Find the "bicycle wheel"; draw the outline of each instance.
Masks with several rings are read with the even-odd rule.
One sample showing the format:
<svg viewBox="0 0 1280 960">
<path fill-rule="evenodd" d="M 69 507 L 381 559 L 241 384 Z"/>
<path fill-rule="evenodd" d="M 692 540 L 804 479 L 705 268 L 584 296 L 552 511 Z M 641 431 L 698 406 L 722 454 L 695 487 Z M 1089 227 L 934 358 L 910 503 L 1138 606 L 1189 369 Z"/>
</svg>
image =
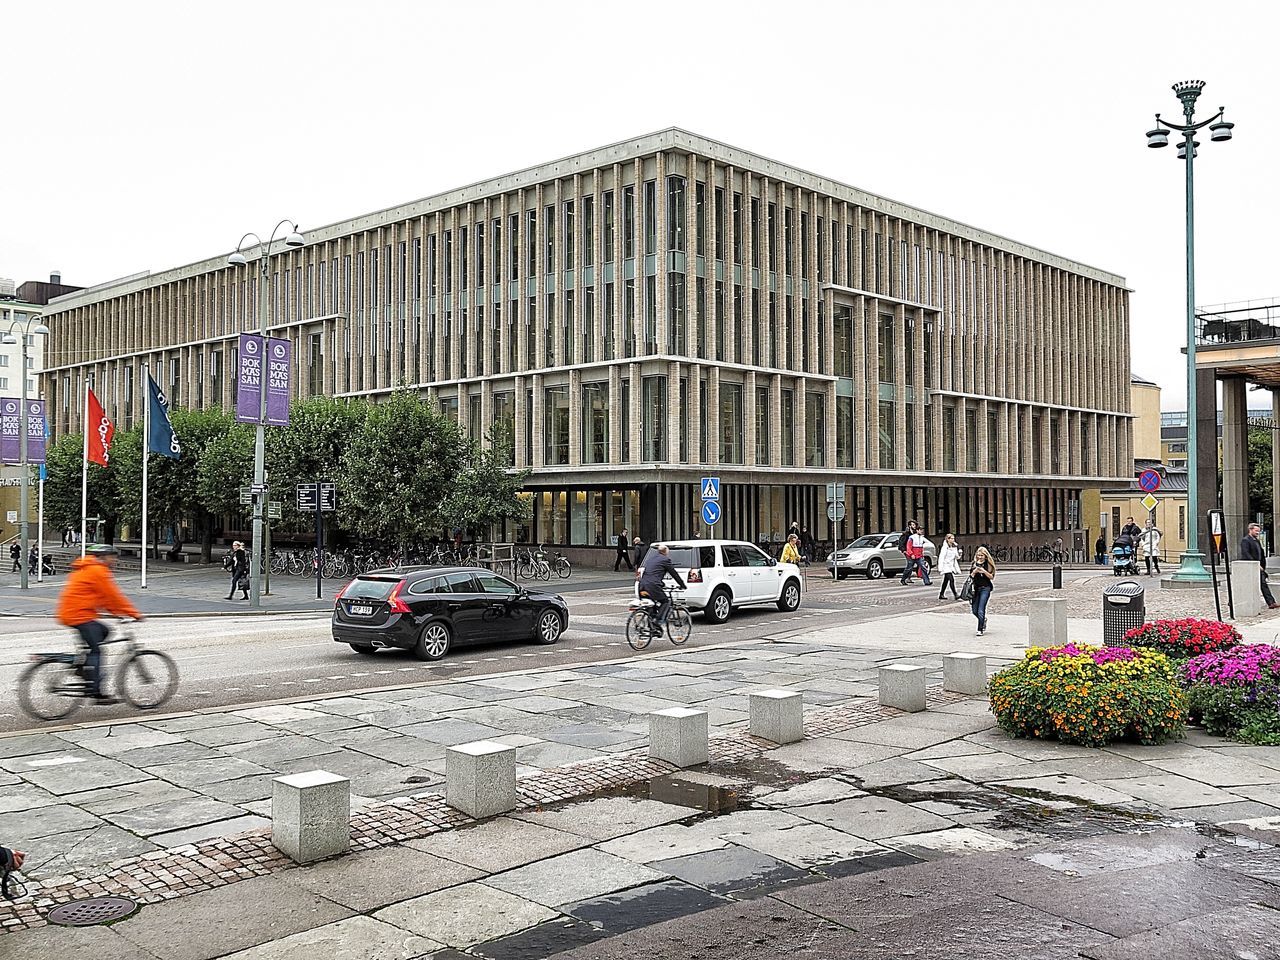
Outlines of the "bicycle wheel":
<svg viewBox="0 0 1280 960">
<path fill-rule="evenodd" d="M 293 576 L 301 576 L 306 570 L 308 565 L 299 554 L 294 553 L 289 555 L 287 562 L 287 572 Z"/>
<path fill-rule="evenodd" d="M 561 556 L 556 558 L 555 565 L 555 573 L 562 579 L 566 579 L 570 577 L 571 573 L 571 562 L 565 557 Z"/>
<path fill-rule="evenodd" d="M 544 560 L 539 560 L 537 567 L 538 580 L 549 581 L 552 575 L 551 565 Z"/>
<path fill-rule="evenodd" d="M 18 681 L 18 701 L 24 712 L 33 717 L 45 720 L 57 720 L 69 716 L 83 704 L 85 697 L 85 682 L 69 661 L 44 660 L 33 663 L 21 674 Z"/>
<path fill-rule="evenodd" d="M 642 609 L 637 609 L 630 614 L 626 624 L 626 638 L 629 645 L 635 650 L 639 651 L 648 646 L 651 641 L 651 621 L 647 612 Z"/>
<path fill-rule="evenodd" d="M 688 609 L 683 607 L 674 607 L 668 617 L 666 626 L 668 638 L 675 645 L 680 645 L 684 643 L 690 638 L 692 630 L 692 618 Z"/>
<path fill-rule="evenodd" d="M 162 705 L 174 694 L 178 681 L 178 671 L 175 662 L 168 655 L 156 650 L 138 650 L 121 664 L 117 677 L 117 691 L 126 702 L 140 709 L 153 709 Z"/>
<path fill-rule="evenodd" d="M 270 563 L 270 571 L 274 574 L 282 574 L 286 572 L 286 561 L 283 555 L 277 553 L 273 553 Z"/>
</svg>

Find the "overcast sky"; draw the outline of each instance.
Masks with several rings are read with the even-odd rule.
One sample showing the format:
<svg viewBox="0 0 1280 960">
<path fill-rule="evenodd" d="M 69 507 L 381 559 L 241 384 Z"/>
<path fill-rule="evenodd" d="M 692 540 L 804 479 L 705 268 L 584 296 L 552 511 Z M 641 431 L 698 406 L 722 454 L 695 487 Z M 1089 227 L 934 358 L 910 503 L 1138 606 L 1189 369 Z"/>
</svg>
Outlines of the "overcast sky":
<svg viewBox="0 0 1280 960">
<path fill-rule="evenodd" d="M 576 3 L 280 2 L 42 2 L 5 6 L 4 148 L 0 153 L 0 275 L 22 282 L 60 268 L 67 283 L 90 285 L 142 270 L 160 270 L 230 250 L 245 230 L 268 231 L 283 216 L 314 227 L 671 125 L 675 125 L 1126 276 L 1132 295 L 1133 370 L 1162 384 L 1166 410 L 1185 404 L 1183 165 L 1172 150 L 1150 151 L 1143 136 L 1157 110 L 1176 116 L 1173 81 L 1206 79 L 1203 108 L 1227 106 L 1237 139 L 1202 146 L 1197 164 L 1198 304 L 1280 296 L 1277 259 L 1280 64 L 1276 4 L 1260 2 L 892 2 Z"/>
</svg>

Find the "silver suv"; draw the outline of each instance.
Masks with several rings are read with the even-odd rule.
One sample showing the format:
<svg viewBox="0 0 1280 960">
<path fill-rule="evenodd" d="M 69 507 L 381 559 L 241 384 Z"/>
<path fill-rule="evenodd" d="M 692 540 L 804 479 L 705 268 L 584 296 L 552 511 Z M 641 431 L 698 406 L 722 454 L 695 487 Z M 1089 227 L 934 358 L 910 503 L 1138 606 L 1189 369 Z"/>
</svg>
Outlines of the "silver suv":
<svg viewBox="0 0 1280 960">
<path fill-rule="evenodd" d="M 879 579 L 886 574 L 901 573 L 906 567 L 906 557 L 898 548 L 901 532 L 887 534 L 881 533 L 864 535 L 845 547 L 827 556 L 827 570 L 836 572 L 839 578 L 853 572 L 863 573 L 870 579 Z M 925 539 L 923 563 L 931 571 L 936 564 L 937 552 L 933 542 Z"/>
</svg>

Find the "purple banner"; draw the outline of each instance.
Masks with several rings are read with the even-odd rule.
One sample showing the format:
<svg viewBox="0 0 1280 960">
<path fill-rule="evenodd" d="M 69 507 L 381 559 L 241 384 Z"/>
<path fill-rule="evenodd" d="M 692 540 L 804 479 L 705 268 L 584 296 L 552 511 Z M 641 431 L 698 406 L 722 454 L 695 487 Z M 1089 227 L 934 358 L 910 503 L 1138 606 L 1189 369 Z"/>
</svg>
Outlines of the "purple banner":
<svg viewBox="0 0 1280 960">
<path fill-rule="evenodd" d="M 29 463 L 43 464 L 45 460 L 46 442 L 46 420 L 45 416 L 46 402 L 39 400 L 27 401 L 28 438 L 27 442 Z"/>
<path fill-rule="evenodd" d="M 15 398 L 2 398 L 0 402 L 0 461 L 7 463 L 20 463 L 20 431 L 21 427 L 20 400 Z"/>
<path fill-rule="evenodd" d="M 284 426 L 289 423 L 290 382 L 291 362 L 291 340 L 268 338 L 267 343 L 268 361 L 266 391 L 266 425 Z"/>
<path fill-rule="evenodd" d="M 263 365 L 263 337 L 251 334 L 240 334 L 239 339 L 239 367 L 237 376 L 236 421 L 256 424 L 260 422 L 260 413 Z"/>
</svg>

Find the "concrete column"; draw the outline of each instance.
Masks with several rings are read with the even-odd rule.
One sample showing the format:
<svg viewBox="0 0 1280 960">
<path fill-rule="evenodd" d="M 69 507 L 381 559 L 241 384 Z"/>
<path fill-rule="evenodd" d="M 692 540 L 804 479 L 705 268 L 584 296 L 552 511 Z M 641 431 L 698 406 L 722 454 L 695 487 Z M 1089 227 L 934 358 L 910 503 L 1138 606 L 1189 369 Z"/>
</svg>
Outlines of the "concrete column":
<svg viewBox="0 0 1280 960">
<path fill-rule="evenodd" d="M 1222 489 L 1225 527 L 1230 544 L 1237 543 L 1244 533 L 1248 518 L 1248 435 L 1246 382 L 1242 377 L 1223 378 Z M 1209 509 L 1203 503 L 1200 510 Z"/>
<path fill-rule="evenodd" d="M 1272 555 L 1276 553 L 1275 546 L 1277 531 L 1280 527 L 1280 481 L 1280 443 L 1277 439 L 1274 424 L 1280 424 L 1280 391 L 1273 391 L 1272 402 L 1273 417 L 1272 444 L 1273 498 L 1272 527 L 1269 540 Z"/>
</svg>

